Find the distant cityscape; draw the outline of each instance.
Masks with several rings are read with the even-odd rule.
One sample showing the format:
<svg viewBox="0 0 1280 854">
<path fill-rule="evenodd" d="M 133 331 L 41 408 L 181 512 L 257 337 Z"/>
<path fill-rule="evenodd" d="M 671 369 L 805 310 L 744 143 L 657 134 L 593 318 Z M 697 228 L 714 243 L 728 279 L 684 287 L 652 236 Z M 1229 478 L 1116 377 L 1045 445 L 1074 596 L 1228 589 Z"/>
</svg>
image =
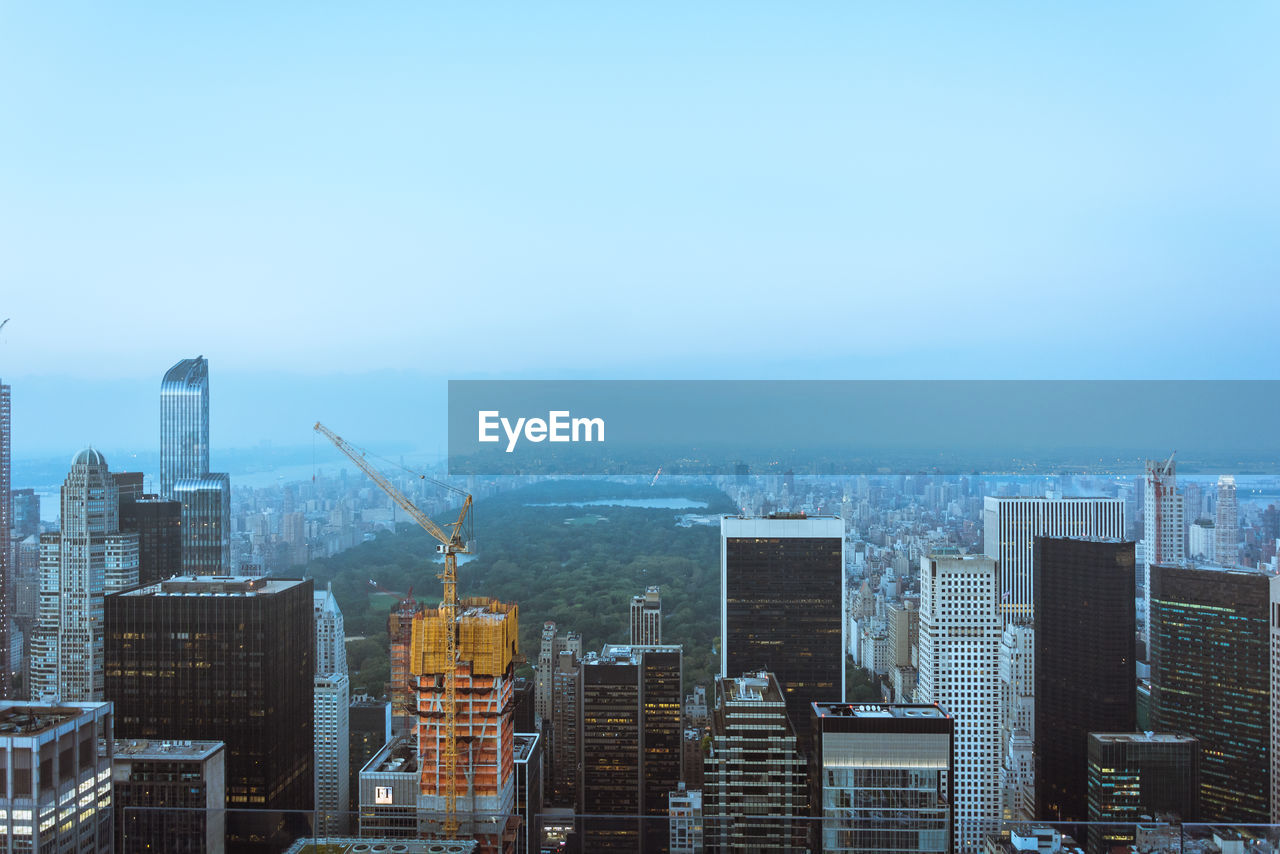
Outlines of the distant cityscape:
<svg viewBox="0 0 1280 854">
<path fill-rule="evenodd" d="M 810 475 L 741 463 L 726 472 L 590 479 L 617 495 L 580 501 L 598 515 L 572 518 L 572 536 L 588 544 L 613 506 L 643 507 L 677 529 L 719 529 L 718 606 L 694 616 L 709 632 L 716 672 L 706 680 L 689 678 L 707 652 L 674 640 L 661 584 L 639 585 L 615 618 L 619 636 L 588 649 L 580 626 L 466 582 L 466 561 L 485 550 L 483 520 L 470 538 L 471 506 L 541 484 L 585 482 L 566 477 L 449 476 L 441 465 L 413 471 L 322 431 L 310 478 L 240 486 L 210 448 L 210 362 L 197 355 L 159 372 L 160 417 L 155 472 L 130 471 L 93 447 L 69 448 L 61 485 L 14 482 L 12 390 L 0 387 L 0 662 L 0 852 L 431 851 L 500 852 L 1056 852 L 1280 852 L 1280 643 L 1280 475 L 1180 475 L 1172 448 L 1143 463 L 1143 474 Z M 402 592 L 362 578 L 357 589 L 387 601 L 385 627 L 348 633 L 338 592 L 313 580 L 321 562 L 420 527 L 430 571 Z M 717 490 L 733 513 L 644 499 L 659 488 Z M 373 640 L 385 654 L 385 675 L 349 658 L 349 647 Z M 455 564 L 465 596 L 449 587 Z"/>
</svg>

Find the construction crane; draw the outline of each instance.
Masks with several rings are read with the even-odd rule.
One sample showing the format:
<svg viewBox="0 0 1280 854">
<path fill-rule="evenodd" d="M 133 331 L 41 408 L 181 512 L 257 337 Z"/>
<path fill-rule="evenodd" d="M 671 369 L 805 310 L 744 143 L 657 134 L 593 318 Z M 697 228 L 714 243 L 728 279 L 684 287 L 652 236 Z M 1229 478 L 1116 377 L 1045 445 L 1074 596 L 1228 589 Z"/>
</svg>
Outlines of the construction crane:
<svg viewBox="0 0 1280 854">
<path fill-rule="evenodd" d="M 446 664 L 444 676 L 445 760 L 445 807 L 444 836 L 455 839 L 459 826 L 457 815 L 457 770 L 458 750 L 456 734 L 456 677 L 458 662 L 458 634 L 457 555 L 470 553 L 467 526 L 472 505 L 472 495 L 449 484 L 420 475 L 418 476 L 465 497 L 457 521 L 447 525 L 447 531 L 436 523 L 398 490 L 379 470 L 366 460 L 364 452 L 354 447 L 317 421 L 313 429 L 326 437 L 368 476 L 399 506 L 438 542 L 436 552 L 444 556 L 444 568 L 438 575 L 443 584 L 442 606 L 446 620 Z"/>
</svg>

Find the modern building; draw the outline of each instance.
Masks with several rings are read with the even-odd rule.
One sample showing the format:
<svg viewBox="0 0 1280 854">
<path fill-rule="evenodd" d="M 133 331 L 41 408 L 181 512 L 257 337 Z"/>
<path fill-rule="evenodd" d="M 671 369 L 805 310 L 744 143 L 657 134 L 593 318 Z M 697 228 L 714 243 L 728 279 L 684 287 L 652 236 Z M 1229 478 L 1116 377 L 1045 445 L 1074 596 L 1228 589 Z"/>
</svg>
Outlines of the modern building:
<svg viewBox="0 0 1280 854">
<path fill-rule="evenodd" d="M 478 854 L 481 850 L 476 840 L 455 838 L 449 839 L 436 837 L 432 838 L 408 839 L 386 836 L 380 837 L 363 835 L 359 837 L 344 837 L 302 838 L 286 849 L 282 854 L 369 854 L 373 852 L 393 854 Z"/>
<path fill-rule="evenodd" d="M 1229 567 L 1237 565 L 1239 561 L 1239 515 L 1236 491 L 1236 481 L 1233 475 L 1223 475 L 1218 478 L 1217 487 L 1216 521 L 1215 530 L 1215 560 L 1218 564 Z"/>
<path fill-rule="evenodd" d="M 0 773 L 4 786 L 0 793 L 0 851 L 4 854 L 29 854 L 51 852 L 62 854 L 109 854 L 113 851 L 112 774 L 112 715 L 110 703 L 79 703 L 35 704 L 0 701 L 0 755 L 5 763 Z"/>
<path fill-rule="evenodd" d="M 999 569 L 999 610 L 1003 624 L 1031 622 L 1034 597 L 1034 539 L 1039 536 L 1062 537 L 1101 537 L 1122 538 L 1125 534 L 1124 500 L 1119 498 L 1092 497 L 1004 497 L 986 496 L 984 500 L 984 553 L 997 561 Z"/>
<path fill-rule="evenodd" d="M 1188 529 L 1187 557 L 1195 561 L 1216 564 L 1216 528 L 1213 520 L 1205 518 L 1200 518 L 1191 523 Z"/>
<path fill-rule="evenodd" d="M 1133 732 L 1136 728 L 1135 612 L 1133 602 L 1135 583 L 1135 543 L 1116 539 L 1037 537 L 1035 543 L 1035 705 L 1035 760 L 1036 820 L 1086 821 L 1088 810 L 1086 766 L 1089 732 Z"/>
<path fill-rule="evenodd" d="M 0 382 L 0 663 L 0 698 L 9 698 L 12 675 L 8 662 L 11 658 L 10 624 L 13 619 L 11 592 L 15 585 L 13 559 L 13 550 L 10 540 L 15 521 L 12 488 L 11 437 L 12 433 L 11 386 Z M 38 507 L 37 503 L 37 527 L 38 531 Z"/>
<path fill-rule="evenodd" d="M 1151 730 L 1191 735 L 1201 744 L 1201 781 L 1200 814 L 1189 819 L 1211 822 L 1268 822 L 1271 815 L 1270 746 L 1271 738 L 1271 615 L 1280 605 L 1280 578 L 1243 568 L 1154 565 L 1151 569 Z"/>
<path fill-rule="evenodd" d="M 210 473 L 197 477 L 180 479 L 174 483 L 172 494 L 182 507 L 182 554 L 184 574 L 214 576 L 224 574 L 231 565 L 229 529 L 231 517 L 229 476 L 224 473 Z"/>
<path fill-rule="evenodd" d="M 40 535 L 40 589 L 38 622 L 32 644 L 31 667 L 31 696 L 37 699 L 68 702 L 94 702 L 103 700 L 103 598 L 109 588 L 119 589 L 137 581 L 137 534 L 119 532 L 118 488 L 101 453 L 90 448 L 76 455 L 61 490 L 61 532 Z"/>
<path fill-rule="evenodd" d="M 581 661 L 575 649 L 567 648 L 559 653 L 552 676 L 552 685 L 555 697 L 552 719 L 544 725 L 544 733 L 549 733 L 551 749 L 547 764 L 548 790 L 545 801 L 550 805 L 561 807 L 575 807 L 578 803 L 578 786 L 581 772 L 583 672 Z"/>
<path fill-rule="evenodd" d="M 726 516 L 721 519 L 721 676 L 764 671 L 775 673 L 803 750 L 807 742 L 811 703 L 844 700 L 845 655 L 848 644 L 846 628 L 846 586 L 844 580 L 844 525 L 839 517 L 777 514 L 763 517 Z"/>
<path fill-rule="evenodd" d="M 40 533 L 40 495 L 32 488 L 10 490 L 13 516 L 12 527 L 15 539 L 23 539 Z M 0 422 L 4 422 L 4 414 L 0 411 Z M 3 403 L 0 403 L 0 409 L 3 409 Z"/>
<path fill-rule="evenodd" d="M 811 850 L 823 854 L 866 854 L 886 852 L 934 852 L 942 854 L 963 849 L 955 842 L 954 806 L 957 765 L 954 719 L 938 704 L 815 704 L 812 708 L 814 743 L 809 775 L 811 811 L 813 818 Z"/>
<path fill-rule="evenodd" d="M 349 784 L 350 812 L 358 815 L 359 801 L 359 772 L 377 752 L 392 739 L 390 703 L 367 695 L 355 695 L 351 700 L 349 712 Z"/>
<path fill-rule="evenodd" d="M 669 808 L 669 854 L 701 854 L 705 851 L 703 829 L 702 796 L 701 791 L 688 789 L 682 781 L 677 790 L 670 793 L 668 798 Z"/>
<path fill-rule="evenodd" d="M 182 509 L 182 556 L 184 573 L 196 575 L 220 575 L 230 570 L 230 477 L 224 473 L 211 473 L 209 469 L 209 381 L 207 360 L 199 356 L 178 362 L 164 376 L 161 386 L 161 460 L 160 499 L 180 501 Z"/>
<path fill-rule="evenodd" d="M 953 786 L 956 830 L 955 849 L 960 854 L 977 854 L 986 835 L 998 829 L 1001 812 L 1000 771 L 1001 760 L 999 654 L 1003 621 L 997 610 L 999 579 L 995 560 L 985 556 L 936 556 L 921 558 L 921 602 L 918 701 L 940 705 L 954 715 L 955 779 Z"/>
<path fill-rule="evenodd" d="M 709 747 L 704 763 L 702 796 L 703 842 L 710 852 L 807 852 L 808 812 L 807 771 L 778 681 L 767 671 L 730 679 L 717 675 L 714 688 Z"/>
<path fill-rule="evenodd" d="M 1029 625 L 1010 623 L 1004 627 L 999 653 L 1000 722 L 1002 817 L 1007 821 L 1032 819 L 1035 815 L 1035 799 L 1033 747 L 1035 720 L 1035 668 L 1034 629 Z"/>
<path fill-rule="evenodd" d="M 582 712 L 581 775 L 578 789 L 579 813 L 582 817 L 583 849 L 589 851 L 655 852 L 664 850 L 668 841 L 668 795 L 679 786 L 682 749 L 681 705 L 682 647 L 669 645 L 606 645 L 600 654 L 590 654 L 582 661 Z"/>
<path fill-rule="evenodd" d="M 535 709 L 535 689 L 533 681 L 525 677 L 517 677 L 513 684 L 513 720 L 517 732 L 532 733 L 538 731 Z"/>
<path fill-rule="evenodd" d="M 1199 814 L 1200 778 L 1200 744 L 1194 737 L 1173 734 L 1145 732 L 1093 733 L 1088 734 L 1087 790 L 1089 851 L 1110 851 L 1117 847 L 1136 843 L 1136 823 L 1157 818 L 1167 821 L 1187 820 Z"/>
<path fill-rule="evenodd" d="M 518 606 L 485 598 L 465 598 L 459 603 L 456 684 L 455 743 L 459 746 L 453 783 L 460 834 L 480 841 L 482 851 L 501 850 L 502 839 L 515 834 L 518 818 L 515 813 L 514 723 L 512 709 L 515 659 L 518 653 Z M 419 832 L 423 835 L 440 835 L 445 829 L 449 791 L 446 720 L 444 715 L 447 617 L 443 606 L 422 611 L 413 618 L 410 670 L 415 680 L 418 700 Z"/>
<path fill-rule="evenodd" d="M 1184 515 L 1183 499 L 1177 488 L 1176 466 L 1172 454 L 1167 461 L 1147 460 L 1144 481 L 1144 534 L 1141 546 L 1144 596 L 1143 601 L 1142 637 L 1149 655 L 1151 644 L 1151 567 L 1155 565 L 1179 565 L 1185 560 Z"/>
<path fill-rule="evenodd" d="M 143 740 L 115 740 L 111 773 L 114 802 L 115 854 L 215 854 L 225 849 L 225 751 L 223 742 Z"/>
<path fill-rule="evenodd" d="M 516 732 L 513 752 L 515 767 L 516 812 L 520 821 L 516 834 L 516 854 L 540 854 L 541 826 L 541 816 L 543 808 L 543 780 L 541 743 L 539 734 L 535 732 Z"/>
<path fill-rule="evenodd" d="M 314 714 L 315 788 L 316 832 L 337 837 L 348 832 L 350 799 L 350 683 L 347 671 L 344 622 L 330 583 L 326 590 L 313 592 L 313 608 L 315 647 Z"/>
<path fill-rule="evenodd" d="M 166 500 L 172 499 L 175 486 L 179 480 L 198 477 L 210 471 L 209 391 L 208 362 L 201 355 L 193 359 L 184 359 L 167 371 L 161 383 L 161 414 L 160 497 Z"/>
<path fill-rule="evenodd" d="M 182 576 L 106 597 L 106 696 L 115 704 L 117 733 L 121 738 L 219 740 L 226 744 L 226 790 L 228 846 L 240 850 L 279 850 L 281 841 L 301 836 L 310 822 L 314 803 L 314 631 L 312 582 L 298 579 Z"/>
<path fill-rule="evenodd" d="M 327 674 L 315 674 L 313 687 L 314 719 L 314 807 L 316 814 L 316 833 L 337 836 L 347 833 L 350 826 L 350 682 L 346 673 L 332 672 Z"/>
<path fill-rule="evenodd" d="M 661 607 L 660 590 L 659 586 L 649 586 L 644 594 L 632 597 L 630 608 L 630 644 L 635 645 L 654 645 L 661 644 L 662 611 Z"/>
<path fill-rule="evenodd" d="M 389 612 L 387 620 L 389 639 L 389 678 L 388 695 L 390 699 L 392 718 L 392 734 L 397 735 L 416 732 L 417 714 L 417 700 L 411 684 L 410 657 L 414 619 L 424 608 L 413 596 L 405 596 Z"/>
<path fill-rule="evenodd" d="M 149 584 L 183 573 L 182 547 L 181 502 L 163 500 L 154 494 L 143 494 L 141 498 L 129 502 L 121 501 L 119 525 L 122 531 L 138 533 L 138 584 Z"/>
<path fill-rule="evenodd" d="M 359 821 L 361 837 L 381 837 L 403 839 L 419 836 L 419 819 L 418 797 L 420 776 L 416 736 L 396 736 L 372 757 L 359 773 Z"/>
</svg>

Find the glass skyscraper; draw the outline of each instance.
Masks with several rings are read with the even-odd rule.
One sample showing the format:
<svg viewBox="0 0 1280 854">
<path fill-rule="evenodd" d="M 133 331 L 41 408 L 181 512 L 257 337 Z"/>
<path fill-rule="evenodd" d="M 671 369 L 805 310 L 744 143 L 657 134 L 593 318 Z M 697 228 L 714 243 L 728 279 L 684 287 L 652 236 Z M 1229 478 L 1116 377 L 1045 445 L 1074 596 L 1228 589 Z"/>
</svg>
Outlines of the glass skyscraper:
<svg viewBox="0 0 1280 854">
<path fill-rule="evenodd" d="M 209 472 L 209 400 L 208 361 L 201 356 L 180 361 L 165 374 L 161 387 L 161 469 L 160 494 L 163 499 L 172 501 L 175 484 L 179 479 L 199 477 Z"/>
<path fill-rule="evenodd" d="M 160 498 L 180 501 L 182 506 L 182 549 L 183 573 L 217 575 L 230 572 L 229 547 L 230 486 L 228 474 L 209 472 L 209 396 L 208 361 L 201 356 L 180 361 L 167 371 L 161 383 L 161 463 Z"/>
</svg>

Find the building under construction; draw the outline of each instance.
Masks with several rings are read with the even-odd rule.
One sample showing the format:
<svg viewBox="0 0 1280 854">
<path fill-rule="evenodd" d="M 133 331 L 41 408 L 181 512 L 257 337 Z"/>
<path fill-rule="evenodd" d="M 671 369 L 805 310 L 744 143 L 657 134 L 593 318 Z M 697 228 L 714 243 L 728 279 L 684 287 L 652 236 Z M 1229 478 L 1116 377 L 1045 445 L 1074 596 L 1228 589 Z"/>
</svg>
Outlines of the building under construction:
<svg viewBox="0 0 1280 854">
<path fill-rule="evenodd" d="M 390 640 L 389 654 L 390 662 L 390 679 L 388 690 L 391 702 L 392 722 L 392 732 L 397 735 L 413 732 L 416 724 L 416 700 L 410 687 L 410 650 L 412 643 L 412 631 L 415 615 L 421 613 L 424 608 L 410 594 L 401 599 L 388 615 L 387 623 Z"/>
<path fill-rule="evenodd" d="M 456 812 L 460 837 L 479 841 L 478 852 L 514 852 L 518 821 L 515 808 L 515 786 L 513 688 L 518 632 L 518 606 L 485 598 L 465 598 L 458 603 L 455 730 L 458 757 L 455 776 Z M 443 828 L 447 810 L 445 693 L 447 615 L 443 606 L 418 612 L 413 618 L 409 668 L 417 696 L 417 725 L 420 778 L 418 832 L 439 833 Z"/>
</svg>

